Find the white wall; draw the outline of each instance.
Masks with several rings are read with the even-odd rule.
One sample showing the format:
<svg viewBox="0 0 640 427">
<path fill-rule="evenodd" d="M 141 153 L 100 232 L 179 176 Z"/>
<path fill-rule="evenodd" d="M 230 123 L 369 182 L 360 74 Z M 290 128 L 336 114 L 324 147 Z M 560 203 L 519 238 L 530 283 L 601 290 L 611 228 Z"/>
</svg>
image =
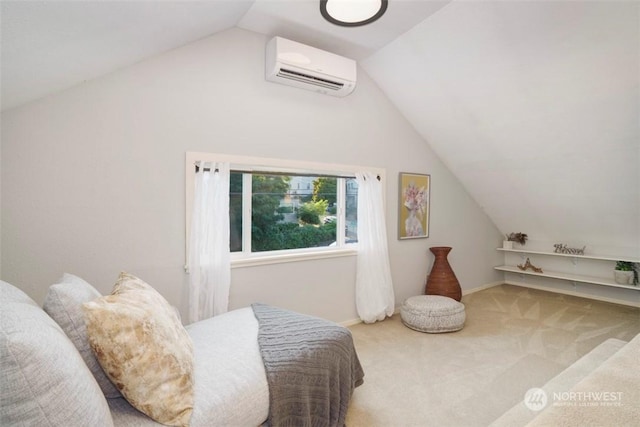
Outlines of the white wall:
<svg viewBox="0 0 640 427">
<path fill-rule="evenodd" d="M 531 240 L 525 247 L 552 252 L 554 243 L 564 243 L 571 247 L 586 247 L 586 254 L 640 259 L 640 3 L 611 1 L 453 1 L 363 61 L 363 67 L 460 181 L 503 233 L 526 232 Z M 560 291 L 640 303 L 640 291 L 545 280 L 546 287 Z M 613 262 L 599 262 L 593 276 L 613 277 Z M 555 267 L 552 258 L 543 257 L 535 261 L 550 272 Z M 530 278 L 521 282 L 540 284 Z"/>
<path fill-rule="evenodd" d="M 526 232 L 532 240 L 544 242 L 547 250 L 553 251 L 553 244 L 561 242 L 576 247 L 586 246 L 589 254 L 640 256 L 640 2 L 597 1 L 454 1 L 362 62 L 363 66 L 489 215 L 502 232 Z"/>
<path fill-rule="evenodd" d="M 78 274 L 107 294 L 121 269 L 142 277 L 185 313 L 187 276 L 184 272 L 184 157 L 187 150 L 385 167 L 388 174 L 387 217 L 391 262 L 397 302 L 422 291 L 433 258 L 427 247 L 445 245 L 454 247 L 449 258 L 464 290 L 497 281 L 501 276 L 491 269 L 503 261 L 494 249 L 502 239 L 500 233 L 438 158 L 365 73 L 360 70 L 357 90 L 350 97 L 339 99 L 264 81 L 263 72 L 265 37 L 235 28 L 20 108 L 2 113 L 2 279 L 17 285 L 41 303 L 49 285 L 65 272 Z M 234 308 L 260 301 L 340 321 L 357 318 L 354 300 L 355 257 L 233 269 L 230 307 Z M 432 174 L 430 237 L 425 239 L 397 241 L 397 176 L 400 171 Z"/>
<path fill-rule="evenodd" d="M 459 179 L 504 233 L 519 231 L 528 233 L 530 238 L 546 242 L 549 250 L 559 241 L 579 248 L 585 245 L 591 254 L 619 254 L 640 257 L 640 62 L 640 2 L 587 1 L 565 2 L 454 1 L 365 60 L 363 66 Z"/>
<path fill-rule="evenodd" d="M 2 237 L 1 239 L 2 233 L 2 191 L 1 193 L 2 187 L 2 175 L 1 171 L 2 167 L 2 158 L 1 154 L 2 138 L 0 138 L 0 279 L 2 276 Z"/>
</svg>

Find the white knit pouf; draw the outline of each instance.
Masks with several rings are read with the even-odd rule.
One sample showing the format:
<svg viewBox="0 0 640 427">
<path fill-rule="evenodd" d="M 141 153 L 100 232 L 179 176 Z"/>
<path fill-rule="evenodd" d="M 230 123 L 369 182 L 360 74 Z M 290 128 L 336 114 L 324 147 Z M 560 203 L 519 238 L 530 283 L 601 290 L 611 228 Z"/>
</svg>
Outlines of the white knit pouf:
<svg viewBox="0 0 640 427">
<path fill-rule="evenodd" d="M 401 318 L 403 323 L 408 327 L 418 331 L 430 333 L 438 333 L 458 331 L 463 328 L 466 316 L 465 305 L 449 297 L 434 295 L 421 295 L 408 298 L 401 306 Z"/>
</svg>

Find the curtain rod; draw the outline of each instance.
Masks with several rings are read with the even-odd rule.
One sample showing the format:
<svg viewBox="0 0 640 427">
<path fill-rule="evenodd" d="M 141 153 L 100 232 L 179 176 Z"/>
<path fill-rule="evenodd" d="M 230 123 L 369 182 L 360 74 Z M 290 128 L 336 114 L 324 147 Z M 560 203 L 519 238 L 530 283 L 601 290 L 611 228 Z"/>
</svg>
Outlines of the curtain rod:
<svg viewBox="0 0 640 427">
<path fill-rule="evenodd" d="M 230 170 L 231 173 L 239 173 L 258 174 L 262 175 L 285 176 L 296 176 L 309 177 L 330 178 L 334 178 L 355 179 L 355 175 L 338 175 L 318 173 L 307 173 L 287 172 L 269 171 L 251 170 L 235 169 L 235 168 Z M 200 169 L 199 165 L 195 163 L 195 172 L 198 173 Z M 203 171 L 210 171 L 210 168 L 204 168 Z M 377 174 L 377 178 L 380 182 L 381 177 Z"/>
</svg>

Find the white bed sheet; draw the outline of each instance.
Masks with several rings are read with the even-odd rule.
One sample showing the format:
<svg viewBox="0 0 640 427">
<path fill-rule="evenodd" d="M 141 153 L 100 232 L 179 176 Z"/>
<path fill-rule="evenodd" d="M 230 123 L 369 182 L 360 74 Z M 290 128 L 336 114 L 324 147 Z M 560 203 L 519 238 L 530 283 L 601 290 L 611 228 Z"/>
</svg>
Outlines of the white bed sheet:
<svg viewBox="0 0 640 427">
<path fill-rule="evenodd" d="M 191 337 L 194 345 L 194 363 L 195 374 L 194 409 L 191 420 L 191 426 L 256 426 L 261 424 L 268 418 L 269 402 L 269 394 L 265 371 L 257 340 L 258 324 L 252 309 L 248 307 L 229 312 L 222 315 L 186 326 L 187 331 Z"/>
<path fill-rule="evenodd" d="M 247 427 L 260 425 L 267 419 L 269 408 L 269 393 L 264 366 L 260 353 L 257 339 L 258 331 L 258 323 L 251 308 L 247 307 L 229 312 L 185 327 L 194 345 L 194 408 L 191 419 L 190 427 Z M 111 410 L 114 423 L 116 427 L 139 427 L 162 426 L 135 409 L 123 398 L 107 399 Z"/>
</svg>

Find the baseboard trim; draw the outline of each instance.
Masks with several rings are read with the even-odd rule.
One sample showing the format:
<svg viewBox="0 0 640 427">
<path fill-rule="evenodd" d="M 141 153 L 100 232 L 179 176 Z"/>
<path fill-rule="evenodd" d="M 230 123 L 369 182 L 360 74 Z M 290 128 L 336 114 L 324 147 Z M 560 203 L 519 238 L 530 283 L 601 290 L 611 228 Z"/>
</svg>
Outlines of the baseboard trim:
<svg viewBox="0 0 640 427">
<path fill-rule="evenodd" d="M 463 290 L 462 293 L 463 296 L 471 294 L 476 292 L 494 287 L 506 283 L 503 281 L 496 281 L 498 282 L 494 282 L 479 286 L 478 287 L 466 290 Z"/>
<path fill-rule="evenodd" d="M 540 290 L 557 293 L 589 299 L 611 303 L 639 308 L 640 308 L 640 303 L 635 303 L 631 301 L 617 299 L 582 293 L 573 291 L 554 288 L 536 285 L 522 282 L 507 280 L 501 283 Z"/>
<path fill-rule="evenodd" d="M 344 321 L 337 323 L 341 326 L 346 327 L 353 326 L 357 324 L 362 323 L 362 320 L 358 318 L 356 319 L 352 319 Z"/>
<path fill-rule="evenodd" d="M 462 291 L 462 296 L 466 295 L 486 289 L 506 283 L 503 281 L 497 281 L 499 282 L 494 282 L 479 286 L 475 288 Z M 361 323 L 363 323 L 361 319 L 357 318 L 358 319 L 352 319 L 343 321 L 338 323 L 340 325 L 344 327 L 349 327 Z M 393 315 L 400 313 L 401 304 L 396 306 Z"/>
<path fill-rule="evenodd" d="M 362 323 L 365 323 L 359 318 L 355 318 L 357 319 L 353 319 L 342 321 L 343 322 L 338 322 L 338 324 L 344 327 L 347 327 L 355 325 Z M 395 307 L 393 315 L 401 313 L 400 312 L 400 307 L 399 305 Z"/>
<path fill-rule="evenodd" d="M 600 301 L 622 305 L 640 308 L 640 303 L 636 303 L 629 301 L 610 298 L 566 290 L 530 284 L 522 282 L 505 280 L 506 281 L 498 281 L 479 286 L 471 289 L 467 289 L 462 291 L 463 296 L 504 284 L 512 285 L 522 287 L 557 293 Z M 361 319 L 357 318 L 339 322 L 338 324 L 345 327 L 353 326 L 358 324 L 363 323 Z M 394 314 L 399 314 L 401 305 L 397 305 L 394 310 Z"/>
</svg>

